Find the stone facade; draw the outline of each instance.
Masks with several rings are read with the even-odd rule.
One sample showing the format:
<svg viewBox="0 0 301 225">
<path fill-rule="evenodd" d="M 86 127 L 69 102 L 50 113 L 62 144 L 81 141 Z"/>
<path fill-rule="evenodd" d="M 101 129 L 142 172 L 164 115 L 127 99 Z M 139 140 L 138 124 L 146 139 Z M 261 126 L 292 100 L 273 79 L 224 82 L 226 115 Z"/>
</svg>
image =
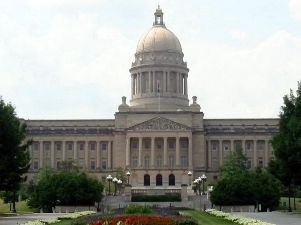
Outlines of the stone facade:
<svg viewBox="0 0 301 225">
<path fill-rule="evenodd" d="M 205 173 L 209 178 L 214 179 L 218 176 L 218 169 L 224 162 L 226 156 L 238 146 L 241 146 L 248 159 L 247 165 L 249 168 L 264 167 L 273 156 L 273 150 L 269 142 L 274 134 L 278 131 L 278 119 L 204 119 L 204 114 L 194 95 L 190 106 L 188 98 L 188 72 L 187 63 L 183 61 L 184 55 L 179 41 L 175 35 L 165 27 L 162 10 L 158 8 L 155 13 L 155 21 L 152 27 L 139 41 L 134 60 L 130 69 L 132 85 L 130 105 L 126 101 L 126 97 L 122 97 L 122 102 L 115 114 L 115 119 L 109 120 L 26 120 L 28 138 L 32 138 L 34 142 L 30 148 L 30 152 L 32 160 L 29 177 L 33 176 L 41 168 L 46 166 L 56 169 L 62 161 L 72 160 L 80 167 L 95 175 L 100 179 L 104 179 L 108 174 L 113 173 L 114 168 L 121 167 L 131 171 L 130 182 L 136 188 L 161 188 L 179 187 L 183 184 L 190 184 L 191 180 Z M 192 178 L 187 175 L 187 171 L 192 171 Z"/>
</svg>

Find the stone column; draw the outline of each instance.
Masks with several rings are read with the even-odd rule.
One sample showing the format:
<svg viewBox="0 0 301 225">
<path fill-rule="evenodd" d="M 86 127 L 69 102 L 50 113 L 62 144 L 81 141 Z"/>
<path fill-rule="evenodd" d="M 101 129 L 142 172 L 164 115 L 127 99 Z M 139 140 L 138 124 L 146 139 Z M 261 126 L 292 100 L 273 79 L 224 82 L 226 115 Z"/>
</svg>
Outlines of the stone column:
<svg viewBox="0 0 301 225">
<path fill-rule="evenodd" d="M 152 84 L 151 73 L 152 72 L 148 71 L 148 79 L 149 83 L 148 81 L 149 91 L 147 92 L 151 93 L 152 91 Z"/>
<path fill-rule="evenodd" d="M 254 140 L 254 144 L 253 159 L 253 168 L 256 168 L 257 166 L 257 140 Z"/>
<path fill-rule="evenodd" d="M 180 137 L 176 137 L 176 167 L 180 167 Z"/>
<path fill-rule="evenodd" d="M 186 97 L 188 92 L 187 91 L 187 74 L 185 74 L 184 79 L 184 94 Z"/>
<path fill-rule="evenodd" d="M 268 166 L 269 158 L 269 140 L 265 140 L 265 146 L 264 153 L 265 155 L 264 160 L 264 164 L 266 168 Z"/>
<path fill-rule="evenodd" d="M 183 76 L 181 72 L 180 75 L 180 93 L 183 94 L 184 93 L 183 90 Z"/>
<path fill-rule="evenodd" d="M 155 147 L 155 138 L 153 137 L 151 137 L 151 167 L 154 167 L 155 163 L 154 165 L 155 159 L 155 149 L 154 151 Z"/>
<path fill-rule="evenodd" d="M 43 158 L 44 160 L 43 151 L 43 143 L 41 140 L 39 143 L 39 168 L 42 168 L 43 166 Z"/>
<path fill-rule="evenodd" d="M 111 145 L 111 141 L 108 141 L 108 169 L 111 169 L 112 167 L 111 163 L 112 161 L 112 154 Z"/>
<path fill-rule="evenodd" d="M 101 147 L 101 143 L 100 142 L 96 142 L 96 168 L 99 169 L 100 167 L 100 157 Z"/>
<path fill-rule="evenodd" d="M 168 162 L 167 157 L 168 159 L 167 144 L 167 137 L 164 137 L 164 145 L 163 160 L 164 164 L 163 164 L 166 168 L 168 166 Z"/>
<path fill-rule="evenodd" d="M 192 165 L 193 167 L 192 162 L 192 156 L 193 158 L 192 153 L 192 135 L 189 135 L 188 140 L 188 145 L 189 143 L 188 150 L 188 164 L 190 169 L 192 169 Z"/>
<path fill-rule="evenodd" d="M 138 167 L 142 167 L 142 137 L 138 137 L 140 138 L 137 140 L 139 140 L 138 149 Z"/>
<path fill-rule="evenodd" d="M 221 167 L 223 164 L 223 153 L 222 144 L 222 140 L 219 140 L 219 166 Z"/>
<path fill-rule="evenodd" d="M 211 144 L 211 140 L 208 140 L 208 168 L 211 168 L 212 166 L 212 151 Z"/>
<path fill-rule="evenodd" d="M 126 139 L 126 167 L 130 167 L 130 139 L 128 136 Z"/>
<path fill-rule="evenodd" d="M 176 92 L 178 95 L 179 91 L 179 74 L 177 71 L 176 76 Z"/>
<path fill-rule="evenodd" d="M 153 73 L 153 93 L 156 93 L 157 92 L 156 81 L 155 71 L 151 72 Z"/>
<path fill-rule="evenodd" d="M 167 87 L 166 92 L 170 92 L 170 71 L 168 71 L 167 74 L 167 86 L 166 89 Z"/>
<path fill-rule="evenodd" d="M 142 73 L 139 73 L 139 84 L 140 96 L 142 93 Z"/>
<path fill-rule="evenodd" d="M 73 148 L 74 148 L 73 154 L 74 152 L 74 157 L 73 157 L 75 162 L 77 162 L 77 152 L 78 154 L 77 149 L 77 143 L 75 140 L 74 144 Z"/>
<path fill-rule="evenodd" d="M 243 140 L 242 141 L 242 148 L 243 154 L 246 154 L 246 143 L 245 145 L 246 141 L 245 139 Z"/>
<path fill-rule="evenodd" d="M 62 161 L 66 161 L 66 145 L 65 147 L 66 143 L 65 141 L 62 141 Z"/>
<path fill-rule="evenodd" d="M 234 140 L 230 140 L 230 146 L 231 152 L 234 152 Z"/>
<path fill-rule="evenodd" d="M 83 142 L 84 148 L 84 152 L 85 150 L 84 154 L 86 155 L 84 155 L 85 159 L 85 168 L 88 169 L 89 169 L 89 146 L 88 146 L 86 141 Z"/>
<path fill-rule="evenodd" d="M 55 142 L 51 141 L 53 142 L 50 142 L 51 146 L 51 168 L 55 168 L 55 149 L 54 148 Z"/>
</svg>

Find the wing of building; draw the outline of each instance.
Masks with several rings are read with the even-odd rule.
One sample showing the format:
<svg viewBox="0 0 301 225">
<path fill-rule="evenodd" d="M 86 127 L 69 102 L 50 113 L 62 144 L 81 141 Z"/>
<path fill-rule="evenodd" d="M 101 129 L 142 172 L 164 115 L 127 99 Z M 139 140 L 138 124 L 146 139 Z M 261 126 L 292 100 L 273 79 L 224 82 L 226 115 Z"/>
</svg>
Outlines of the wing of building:
<svg viewBox="0 0 301 225">
<path fill-rule="evenodd" d="M 185 61 L 180 42 L 173 32 L 167 29 L 164 23 L 162 10 L 158 8 L 155 13 L 155 19 L 153 25 L 142 37 L 138 43 L 135 55 L 135 60 L 130 68 L 131 88 L 131 99 L 127 105 L 126 97 L 122 97 L 122 102 L 115 114 L 115 120 L 26 120 L 28 136 L 34 140 L 30 150 L 32 161 L 29 176 L 35 175 L 41 167 L 58 168 L 62 161 L 72 160 L 79 166 L 101 178 L 113 173 L 114 168 L 121 167 L 131 171 L 130 183 L 135 187 L 148 187 L 152 188 L 160 186 L 164 187 L 177 186 L 188 183 L 188 171 L 192 172 L 193 177 L 197 177 L 204 173 L 209 177 L 213 179 L 218 176 L 218 169 L 224 162 L 226 156 L 238 146 L 241 146 L 247 157 L 247 166 L 251 168 L 258 167 L 264 167 L 273 156 L 272 148 L 269 142 L 271 138 L 278 130 L 278 119 L 204 119 L 204 115 L 195 95 L 189 105 L 188 92 L 188 76 L 189 70 Z"/>
</svg>

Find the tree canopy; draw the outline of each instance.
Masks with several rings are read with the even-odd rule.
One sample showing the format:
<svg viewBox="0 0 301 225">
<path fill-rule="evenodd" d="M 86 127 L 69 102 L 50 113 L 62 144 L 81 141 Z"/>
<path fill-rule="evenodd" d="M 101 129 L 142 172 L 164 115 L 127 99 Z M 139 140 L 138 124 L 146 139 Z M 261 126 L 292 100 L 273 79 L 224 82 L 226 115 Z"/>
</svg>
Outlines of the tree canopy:
<svg viewBox="0 0 301 225">
<path fill-rule="evenodd" d="M 288 189 L 289 197 L 291 192 L 291 187 L 293 184 L 297 185 L 301 185 L 301 83 L 298 81 L 298 88 L 295 95 L 292 89 L 289 94 L 284 96 L 283 100 L 284 104 L 281 108 L 279 124 L 279 132 L 273 137 L 272 141 L 272 145 L 274 150 L 275 160 L 272 160 L 269 165 L 269 171 L 275 175 Z"/>
<path fill-rule="evenodd" d="M 24 174 L 27 172 L 30 166 L 30 159 L 29 155 L 28 148 L 30 141 L 26 141 L 26 125 L 19 120 L 16 115 L 15 109 L 10 103 L 6 104 L 0 96 L 0 156 L 0 190 L 13 192 L 15 194 L 18 189 L 21 182 L 25 180 Z M 15 211 L 14 204 L 13 205 L 13 211 Z"/>
<path fill-rule="evenodd" d="M 222 167 L 220 171 L 220 175 L 217 184 L 214 188 L 211 194 L 211 200 L 213 204 L 220 205 L 253 205 L 262 204 L 262 210 L 266 210 L 268 208 L 271 210 L 275 209 L 278 205 L 279 201 L 279 189 L 277 181 L 274 177 L 265 171 L 258 168 L 254 171 L 248 170 L 246 167 L 246 157 L 244 156 L 240 147 L 237 147 L 235 151 L 228 156 L 225 163 Z"/>
<path fill-rule="evenodd" d="M 102 197 L 103 188 L 103 184 L 95 178 L 88 176 L 85 172 L 69 171 L 61 171 L 54 173 L 47 172 L 42 170 L 39 178 L 37 182 L 34 186 L 32 193 L 30 193 L 29 202 L 29 206 L 36 208 L 40 208 L 47 212 L 50 212 L 52 208 L 58 205 L 94 205 L 94 203 L 100 201 Z"/>
</svg>

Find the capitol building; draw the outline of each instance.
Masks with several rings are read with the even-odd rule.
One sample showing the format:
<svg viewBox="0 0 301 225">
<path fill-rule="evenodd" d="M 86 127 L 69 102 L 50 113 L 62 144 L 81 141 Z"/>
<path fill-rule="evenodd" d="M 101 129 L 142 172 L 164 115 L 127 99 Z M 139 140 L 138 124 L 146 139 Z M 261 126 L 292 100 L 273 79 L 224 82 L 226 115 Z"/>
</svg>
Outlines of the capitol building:
<svg viewBox="0 0 301 225">
<path fill-rule="evenodd" d="M 189 72 L 188 63 L 184 61 L 184 54 L 179 39 L 165 24 L 162 10 L 158 7 L 154 14 L 154 21 L 152 26 L 141 38 L 138 42 L 135 54 L 135 59 L 130 68 L 129 79 L 131 79 L 131 87 L 130 100 L 124 96 L 113 119 L 81 120 L 25 120 L 27 127 L 27 137 L 32 139 L 33 143 L 30 148 L 31 160 L 31 165 L 28 175 L 30 179 L 43 167 L 58 168 L 63 161 L 73 161 L 76 165 L 101 179 L 105 179 L 109 174 L 114 175 L 114 170 L 119 167 L 131 172 L 130 182 L 133 187 L 142 188 L 157 188 L 179 187 L 183 184 L 187 184 L 191 180 L 204 174 L 210 179 L 217 179 L 219 169 L 223 164 L 228 154 L 240 145 L 247 158 L 247 167 L 251 168 L 267 166 L 268 162 L 273 156 L 273 150 L 270 141 L 273 135 L 278 132 L 278 119 L 274 118 L 266 119 L 206 119 L 195 95 L 189 100 Z M 188 176 L 188 171 L 192 171 L 192 177 Z"/>
</svg>

